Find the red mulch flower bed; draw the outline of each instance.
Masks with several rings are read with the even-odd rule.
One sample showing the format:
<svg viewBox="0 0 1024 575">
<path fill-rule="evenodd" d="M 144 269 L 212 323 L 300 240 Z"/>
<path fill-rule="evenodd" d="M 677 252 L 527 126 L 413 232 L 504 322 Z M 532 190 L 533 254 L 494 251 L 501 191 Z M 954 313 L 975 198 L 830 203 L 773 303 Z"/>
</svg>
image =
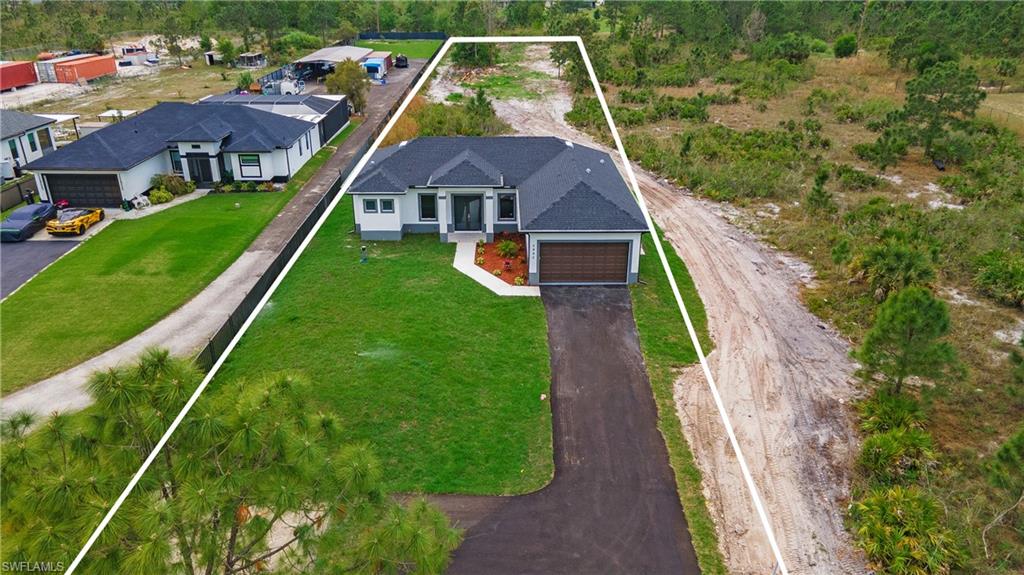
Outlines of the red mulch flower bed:
<svg viewBox="0 0 1024 575">
<path fill-rule="evenodd" d="M 502 232 L 495 235 L 494 242 L 482 244 L 477 244 L 475 255 L 475 263 L 489 273 L 498 270 L 502 273 L 495 275 L 510 285 L 516 285 L 516 277 L 522 277 L 521 284 L 525 286 L 528 278 L 528 269 L 526 243 L 525 234 Z M 497 250 L 499 244 L 504 241 L 514 241 L 519 248 L 515 256 L 511 258 L 506 258 L 500 255 Z"/>
</svg>

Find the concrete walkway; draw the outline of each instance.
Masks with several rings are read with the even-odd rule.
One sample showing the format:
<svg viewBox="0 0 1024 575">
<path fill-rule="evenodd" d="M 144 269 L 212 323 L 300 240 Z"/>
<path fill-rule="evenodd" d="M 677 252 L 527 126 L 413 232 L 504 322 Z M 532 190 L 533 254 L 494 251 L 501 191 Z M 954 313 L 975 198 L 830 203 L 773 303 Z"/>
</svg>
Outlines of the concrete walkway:
<svg viewBox="0 0 1024 575">
<path fill-rule="evenodd" d="M 415 77 L 416 72 L 426 65 L 426 60 L 410 60 L 409 68 L 394 70 L 387 85 L 371 87 L 363 122 L 324 165 L 282 210 L 249 247 L 231 266 L 195 297 L 159 322 L 135 337 L 69 370 L 5 396 L 0 401 L 0 418 L 7 419 L 13 412 L 26 411 L 43 417 L 54 412 L 76 411 L 88 406 L 92 401 L 85 387 L 91 373 L 131 363 L 147 348 L 157 346 L 168 349 L 173 355 L 190 356 L 202 349 L 222 326 L 267 269 L 287 242 L 376 128 L 383 125 L 387 112 L 403 96 Z M 45 342 L 40 342 L 41 349 L 45 349 Z"/>
<path fill-rule="evenodd" d="M 498 295 L 505 296 L 517 296 L 540 297 L 540 289 L 536 286 L 519 286 L 511 285 L 476 265 L 475 260 L 475 243 L 471 241 L 459 241 L 457 244 L 453 267 L 476 281 Z"/>
</svg>

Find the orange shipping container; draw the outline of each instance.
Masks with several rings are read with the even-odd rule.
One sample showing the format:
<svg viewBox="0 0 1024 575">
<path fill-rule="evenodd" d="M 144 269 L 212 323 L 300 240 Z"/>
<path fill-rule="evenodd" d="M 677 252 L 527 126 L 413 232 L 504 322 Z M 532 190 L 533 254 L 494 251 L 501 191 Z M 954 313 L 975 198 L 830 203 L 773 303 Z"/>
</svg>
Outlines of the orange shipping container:
<svg viewBox="0 0 1024 575">
<path fill-rule="evenodd" d="M 54 70 L 57 82 L 66 83 L 76 83 L 80 80 L 91 80 L 103 76 L 116 74 L 117 66 L 113 55 L 99 55 L 91 57 L 54 64 Z"/>
<path fill-rule="evenodd" d="M 34 63 L 30 61 L 21 61 L 19 62 L 6 62 L 0 63 L 0 89 L 5 91 L 14 88 L 19 88 L 36 82 L 37 78 Z"/>
</svg>

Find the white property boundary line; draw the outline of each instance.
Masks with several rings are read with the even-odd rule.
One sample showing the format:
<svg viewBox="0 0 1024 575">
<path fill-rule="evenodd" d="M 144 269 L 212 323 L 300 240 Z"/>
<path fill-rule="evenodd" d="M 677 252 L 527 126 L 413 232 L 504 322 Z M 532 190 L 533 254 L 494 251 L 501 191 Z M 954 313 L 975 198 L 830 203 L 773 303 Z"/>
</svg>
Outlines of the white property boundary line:
<svg viewBox="0 0 1024 575">
<path fill-rule="evenodd" d="M 575 42 L 578 46 L 627 173 L 645 220 L 650 229 L 659 258 L 667 275 L 680 311 L 735 453 L 759 518 L 764 528 L 776 561 L 776 570 L 783 575 L 789 574 L 761 499 L 744 457 L 685 305 L 667 259 L 666 255 L 609 109 L 590 59 L 580 36 L 507 36 L 503 37 L 470 37 L 448 38 L 377 138 L 347 177 L 336 196 L 308 234 L 207 374 L 120 495 L 69 566 L 66 574 L 72 574 L 160 452 L 227 358 L 340 201 L 380 144 L 453 44 L 458 43 L 546 43 Z"/>
</svg>

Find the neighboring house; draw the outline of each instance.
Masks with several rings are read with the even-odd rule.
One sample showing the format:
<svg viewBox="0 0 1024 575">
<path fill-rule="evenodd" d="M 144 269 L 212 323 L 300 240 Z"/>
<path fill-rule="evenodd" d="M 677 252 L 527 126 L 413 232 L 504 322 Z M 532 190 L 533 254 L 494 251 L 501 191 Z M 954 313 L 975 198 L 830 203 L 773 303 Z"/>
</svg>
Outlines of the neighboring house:
<svg viewBox="0 0 1024 575">
<path fill-rule="evenodd" d="M 349 108 L 346 96 L 282 95 L 266 95 L 226 94 L 205 97 L 196 103 L 203 104 L 224 104 L 243 105 L 260 110 L 316 123 L 318 127 L 321 142 L 327 143 L 349 123 Z"/>
<path fill-rule="evenodd" d="M 3 142 L 0 146 L 0 157 L 5 165 L 24 167 L 28 163 L 54 151 L 54 140 L 51 127 L 55 120 L 11 110 L 0 110 L 0 138 Z M 11 177 L 13 171 L 4 169 L 5 177 Z"/>
<path fill-rule="evenodd" d="M 442 242 L 483 235 L 489 242 L 497 232 L 520 232 L 527 235 L 530 284 L 630 284 L 637 280 L 642 234 L 649 231 L 640 208 L 610 157 L 604 152 L 552 137 L 424 137 L 376 151 L 349 190 L 355 201 L 355 222 L 363 240 L 398 240 L 406 233 L 438 233 Z"/>
<path fill-rule="evenodd" d="M 31 163 L 27 168 L 35 172 L 41 197 L 49 201 L 68 200 L 72 205 L 114 207 L 149 190 L 151 178 L 156 174 L 176 173 L 202 187 L 209 187 L 215 182 L 226 179 L 283 182 L 291 178 L 322 145 L 316 123 L 238 105 L 165 102 L 135 116 L 110 125 Z"/>
</svg>

